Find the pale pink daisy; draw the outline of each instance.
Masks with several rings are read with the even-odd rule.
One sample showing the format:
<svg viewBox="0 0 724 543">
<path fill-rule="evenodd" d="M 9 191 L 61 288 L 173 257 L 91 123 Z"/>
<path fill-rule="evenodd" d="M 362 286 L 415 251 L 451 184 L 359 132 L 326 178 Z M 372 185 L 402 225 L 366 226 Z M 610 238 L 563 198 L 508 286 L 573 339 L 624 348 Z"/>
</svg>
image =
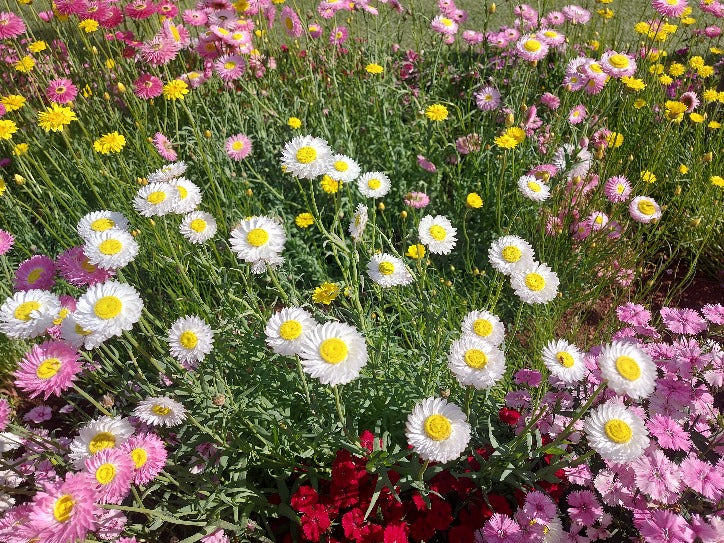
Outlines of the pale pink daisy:
<svg viewBox="0 0 724 543">
<path fill-rule="evenodd" d="M 629 211 L 631 218 L 637 222 L 648 224 L 656 221 L 661 218 L 661 209 L 654 199 L 643 196 L 638 196 L 633 198 L 629 205 Z"/>
<path fill-rule="evenodd" d="M 148 100 L 159 97 L 163 92 L 163 83 L 158 77 L 148 74 L 143 74 L 135 80 L 133 84 L 134 88 L 134 94 L 140 98 Z"/>
<path fill-rule="evenodd" d="M 252 142 L 248 136 L 240 133 L 230 137 L 226 140 L 225 147 L 228 156 L 234 160 L 239 161 L 244 159 L 252 152 Z"/>
<path fill-rule="evenodd" d="M 50 290 L 55 284 L 55 266 L 54 262 L 50 257 L 43 255 L 36 255 L 22 262 L 18 267 L 15 273 L 14 282 L 14 289 L 24 291 L 33 289 Z"/>
<path fill-rule="evenodd" d="M 155 147 L 161 157 L 168 161 L 176 161 L 178 157 L 177 153 L 173 149 L 171 141 L 163 134 L 161 132 L 157 132 L 154 136 L 153 141 Z"/>
<path fill-rule="evenodd" d="M 281 12 L 281 21 L 288 36 L 296 38 L 300 37 L 302 35 L 303 29 L 300 19 L 296 12 L 290 6 L 285 6 Z"/>
<path fill-rule="evenodd" d="M 501 101 L 501 96 L 498 90 L 491 86 L 485 86 L 474 93 L 477 107 L 484 111 L 490 111 L 498 108 Z"/>
<path fill-rule="evenodd" d="M 547 92 L 542 95 L 540 99 L 541 103 L 547 107 L 552 110 L 556 110 L 560 105 L 560 99 L 555 95 L 551 93 Z"/>
<path fill-rule="evenodd" d="M 565 35 L 549 28 L 543 28 L 536 33 L 536 36 L 542 41 L 548 45 L 552 47 L 558 47 L 564 44 L 566 39 Z"/>
<path fill-rule="evenodd" d="M 631 186 L 628 180 L 624 176 L 618 175 L 620 176 L 614 176 L 608 179 L 604 185 L 604 193 L 606 197 L 610 202 L 615 203 L 625 202 L 631 193 Z"/>
<path fill-rule="evenodd" d="M 115 271 L 100 268 L 90 263 L 86 255 L 84 254 L 82 245 L 65 251 L 58 256 L 56 263 L 58 270 L 65 280 L 72 285 L 77 287 L 90 286 L 95 284 L 104 282 L 115 275 Z"/>
<path fill-rule="evenodd" d="M 404 203 L 409 206 L 414 208 L 419 209 L 426 207 L 430 202 L 430 198 L 426 193 L 422 192 L 408 192 L 404 198 Z"/>
<path fill-rule="evenodd" d="M 685 104 L 687 107 L 686 113 L 690 113 L 694 111 L 699 105 L 700 101 L 696 93 L 692 91 L 683 93 L 679 98 L 679 101 Z"/>
<path fill-rule="evenodd" d="M 455 21 L 450 18 L 443 15 L 437 15 L 431 22 L 431 29 L 441 34 L 451 36 L 457 33 L 458 29 L 458 25 Z"/>
<path fill-rule="evenodd" d="M 187 24 L 193 26 L 204 26 L 208 21 L 208 17 L 204 11 L 199 9 L 188 9 L 183 12 L 182 17 L 183 21 Z"/>
<path fill-rule="evenodd" d="M 565 16 L 571 23 L 576 24 L 587 24 L 591 17 L 591 13 L 586 9 L 582 7 L 575 5 L 568 5 L 561 10 Z"/>
<path fill-rule="evenodd" d="M 15 373 L 15 385 L 27 392 L 31 398 L 43 394 L 45 401 L 52 395 L 59 395 L 63 391 L 69 388 L 82 368 L 77 350 L 62 341 L 50 340 L 34 346 L 30 350 L 20 362 Z"/>
<path fill-rule="evenodd" d="M 587 114 L 586 108 L 583 104 L 579 104 L 571 109 L 569 113 L 568 119 L 571 124 L 575 125 L 581 123 L 586 118 Z"/>
<path fill-rule="evenodd" d="M 339 26 L 332 29 L 329 36 L 329 43 L 333 45 L 340 45 L 344 44 L 347 39 L 349 34 L 348 29 L 344 26 Z"/>
<path fill-rule="evenodd" d="M 142 43 L 138 49 L 141 57 L 144 61 L 153 66 L 160 66 L 166 64 L 175 58 L 178 54 L 180 50 L 180 45 L 174 40 L 161 35 L 157 35 L 149 41 Z"/>
<path fill-rule="evenodd" d="M 46 88 L 45 94 L 48 100 L 60 104 L 64 104 L 72 101 L 76 98 L 78 91 L 77 87 L 73 84 L 71 80 L 66 78 L 52 79 Z"/>
<path fill-rule="evenodd" d="M 601 57 L 599 64 L 602 70 L 609 76 L 618 78 L 626 76 L 632 76 L 635 74 L 637 66 L 634 58 L 630 55 L 617 52 L 613 50 L 607 50 Z"/>
<path fill-rule="evenodd" d="M 715 304 L 707 304 L 702 307 L 701 310 L 702 313 L 706 319 L 715 324 L 722 325 L 724 324 L 724 307 L 720 302 Z"/>
<path fill-rule="evenodd" d="M 238 79 L 243 75 L 246 69 L 246 64 L 243 58 L 240 55 L 235 54 L 231 55 L 225 55 L 218 58 L 214 63 L 214 67 L 219 76 L 223 81 L 228 82 Z"/>
<path fill-rule="evenodd" d="M 133 461 L 128 453 L 118 448 L 106 448 L 85 459 L 85 472 L 88 477 L 89 486 L 98 490 L 97 502 L 103 504 L 120 504 L 130 492 L 131 483 L 135 466 Z"/>
<path fill-rule="evenodd" d="M 664 325 L 672 332 L 676 334 L 696 335 L 706 330 L 708 326 L 707 322 L 695 310 L 683 308 L 682 309 L 663 307 L 660 312 Z"/>
<path fill-rule="evenodd" d="M 537 61 L 543 59 L 547 54 L 549 49 L 548 45 L 539 39 L 533 34 L 529 34 L 521 37 L 516 44 L 516 49 L 518 56 L 528 61 Z"/>
<path fill-rule="evenodd" d="M 665 449 L 685 451 L 689 451 L 692 445 L 689 435 L 676 420 L 668 416 L 656 413 L 650 416 L 646 425 L 651 435 L 655 437 L 660 447 Z"/>
<path fill-rule="evenodd" d="M 134 484 L 139 485 L 144 485 L 153 480 L 156 476 L 160 474 L 166 464 L 167 452 L 162 441 L 156 434 L 150 433 L 146 433 L 130 437 L 127 441 L 120 446 L 120 450 L 129 455 L 134 464 Z"/>
</svg>

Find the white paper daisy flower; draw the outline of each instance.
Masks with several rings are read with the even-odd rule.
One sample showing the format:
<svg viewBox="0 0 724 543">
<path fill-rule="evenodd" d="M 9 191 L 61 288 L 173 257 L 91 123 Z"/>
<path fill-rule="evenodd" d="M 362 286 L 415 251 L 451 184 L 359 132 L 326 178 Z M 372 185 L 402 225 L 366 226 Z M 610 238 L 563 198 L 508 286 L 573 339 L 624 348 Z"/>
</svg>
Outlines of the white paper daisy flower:
<svg viewBox="0 0 724 543">
<path fill-rule="evenodd" d="M 171 356 L 183 364 L 194 365 L 205 358 L 213 350 L 213 332 L 209 325 L 199 317 L 194 315 L 179 318 L 172 326 L 168 333 L 167 339 Z"/>
<path fill-rule="evenodd" d="M 368 219 L 368 210 L 366 204 L 358 204 L 354 213 L 348 229 L 350 235 L 355 242 L 360 241 L 364 232 Z"/>
<path fill-rule="evenodd" d="M 109 337 L 98 332 L 93 332 L 85 329 L 78 324 L 73 313 L 71 313 L 64 318 L 60 326 L 60 333 L 62 339 L 74 347 L 89 350 L 99 345 Z"/>
<path fill-rule="evenodd" d="M 465 386 L 470 385 L 478 389 L 484 389 L 492 387 L 503 377 L 506 368 L 504 355 L 502 351 L 486 341 L 470 335 L 464 335 L 463 337 L 453 342 L 448 353 L 448 366 L 455 375 L 460 383 Z"/>
<path fill-rule="evenodd" d="M 357 378 L 361 370 L 367 363 L 367 351 L 365 339 L 355 328 L 345 323 L 329 322 L 318 326 L 307 334 L 302 342 L 301 349 L 299 354 L 304 371 L 313 377 L 319 379 L 322 384 L 334 385 L 345 384 Z"/>
<path fill-rule="evenodd" d="M 365 196 L 371 198 L 380 198 L 388 194 L 391 187 L 391 182 L 388 176 L 381 172 L 376 171 L 363 174 L 358 180 L 358 190 Z"/>
<path fill-rule="evenodd" d="M 194 211 L 184 216 L 180 224 L 179 229 L 180 233 L 190 242 L 196 244 L 200 244 L 205 242 L 214 237 L 217 231 L 217 222 L 211 214 L 201 211 Z"/>
<path fill-rule="evenodd" d="M 286 143 L 282 153 L 281 161 L 285 171 L 298 178 L 307 179 L 313 179 L 328 172 L 331 166 L 331 161 L 332 153 L 326 141 L 322 139 L 308 135 L 306 136 L 299 136 Z"/>
<path fill-rule="evenodd" d="M 383 287 L 403 286 L 412 283 L 414 279 L 402 260 L 386 253 L 380 253 L 372 256 L 367 266 L 367 272 L 370 278 L 376 283 Z"/>
<path fill-rule="evenodd" d="M 143 301 L 133 286 L 113 280 L 91 286 L 79 299 L 73 315 L 76 321 L 83 329 L 98 333 L 104 339 L 119 335 L 125 330 L 130 330 L 140 318 L 143 307 Z"/>
<path fill-rule="evenodd" d="M 300 353 L 303 340 L 307 334 L 317 326 L 317 323 L 311 314 L 299 307 L 284 308 L 270 317 L 265 327 L 266 343 L 276 353 L 287 356 L 291 356 Z"/>
<path fill-rule="evenodd" d="M 70 457 L 78 468 L 83 466 L 84 459 L 89 457 L 104 449 L 116 448 L 123 444 L 135 431 L 126 418 L 104 416 L 90 422 L 80 428 L 78 436 L 70 443 Z"/>
<path fill-rule="evenodd" d="M 443 399 L 430 397 L 418 403 L 408 417 L 405 431 L 408 442 L 424 461 L 447 462 L 459 458 L 467 446 L 470 440 L 470 427 L 465 415 L 457 405 L 450 403 Z"/>
<path fill-rule="evenodd" d="M 655 364 L 647 353 L 633 343 L 619 341 L 615 341 L 611 344 L 603 347 L 599 355 L 598 361 L 602 377 L 608 381 L 608 387 L 618 394 L 625 394 L 635 400 L 644 399 L 653 393 L 657 376 L 657 372 Z"/>
<path fill-rule="evenodd" d="M 168 182 L 183 175 L 186 171 L 187 165 L 182 161 L 166 164 L 159 169 L 148 175 L 148 179 L 149 183 L 164 182 Z"/>
<path fill-rule="evenodd" d="M 172 427 L 177 426 L 183 422 L 186 418 L 186 411 L 182 404 L 168 397 L 150 397 L 138 403 L 133 412 L 133 414 L 145 423 L 154 426 L 161 426 Z"/>
<path fill-rule="evenodd" d="M 162 216 L 172 212 L 178 199 L 178 191 L 174 186 L 166 182 L 158 182 L 156 183 L 150 183 L 139 190 L 134 198 L 133 205 L 136 210 L 143 216 L 147 217 L 158 216 Z"/>
<path fill-rule="evenodd" d="M 449 254 L 455 246 L 456 242 L 456 230 L 446 217 L 439 215 L 435 216 L 427 215 L 421 219 L 418 228 L 418 234 L 422 243 L 427 246 L 429 251 L 434 254 Z"/>
<path fill-rule="evenodd" d="M 124 230 L 128 229 L 128 220 L 120 213 L 113 211 L 102 210 L 104 211 L 96 211 L 89 213 L 82 217 L 78 223 L 77 228 L 78 233 L 84 240 L 93 234 L 99 233 L 113 229 Z"/>
<path fill-rule="evenodd" d="M 479 310 L 475 310 L 468 313 L 464 318 L 461 327 L 463 334 L 479 338 L 495 346 L 499 346 L 503 342 L 505 333 L 505 326 L 497 316 L 487 311 Z"/>
<path fill-rule="evenodd" d="M 542 360 L 551 373 L 556 377 L 565 383 L 570 384 L 579 381 L 585 377 L 587 370 L 583 360 L 583 353 L 573 344 L 561 339 L 549 341 L 542 351 Z"/>
<path fill-rule="evenodd" d="M 550 197 L 550 188 L 544 183 L 534 176 L 524 175 L 518 179 L 518 187 L 521 193 L 528 199 L 538 202 L 542 202 Z"/>
<path fill-rule="evenodd" d="M 576 177 L 584 177 L 588 172 L 591 166 L 593 159 L 592 155 L 586 148 L 577 148 L 571 144 L 564 144 L 555 151 L 552 162 L 565 176 L 568 181 Z"/>
<path fill-rule="evenodd" d="M 498 271 L 509 276 L 514 271 L 523 267 L 531 265 L 534 261 L 535 253 L 531 245 L 526 241 L 518 236 L 508 235 L 499 238 L 492 243 L 489 249 L 488 255 L 491 266 Z"/>
<path fill-rule="evenodd" d="M 133 236 L 124 230 L 112 229 L 101 232 L 93 233 L 87 237 L 83 248 L 83 252 L 90 263 L 103 269 L 112 270 L 124 267 L 134 260 L 139 251 L 139 247 Z"/>
<path fill-rule="evenodd" d="M 326 173 L 328 175 L 335 181 L 345 183 L 354 181 L 360 174 L 360 167 L 356 161 L 344 155 L 339 154 L 332 156 L 330 162 L 331 166 Z"/>
<path fill-rule="evenodd" d="M 178 214 L 185 214 L 194 211 L 202 201 L 202 195 L 199 187 L 185 177 L 183 177 L 170 181 L 170 184 L 176 188 L 177 196 L 173 207 L 172 212 Z"/>
<path fill-rule="evenodd" d="M 559 280 L 557 276 L 547 265 L 535 263 L 534 264 L 526 266 L 513 272 L 511 276 L 511 285 L 517 296 L 526 303 L 533 304 L 545 303 L 549 302 L 555 298 L 558 292 Z"/>
<path fill-rule="evenodd" d="M 584 429 L 589 445 L 604 459 L 618 464 L 632 461 L 640 457 L 649 444 L 649 440 L 643 420 L 631 410 L 615 400 L 610 400 L 592 410 L 584 422 Z"/>
<path fill-rule="evenodd" d="M 232 250 L 238 258 L 250 263 L 264 260 L 278 256 L 284 248 L 286 237 L 283 227 L 276 221 L 268 217 L 260 216 L 245 220 L 232 230 L 230 241 Z"/>
<path fill-rule="evenodd" d="M 27 291 L 20 291 L 7 298 L 0 308 L 0 331 L 11 338 L 32 338 L 42 335 L 48 327 L 52 326 L 61 309 L 61 303 L 58 297 L 53 293 L 37 289 L 32 289 Z"/>
</svg>

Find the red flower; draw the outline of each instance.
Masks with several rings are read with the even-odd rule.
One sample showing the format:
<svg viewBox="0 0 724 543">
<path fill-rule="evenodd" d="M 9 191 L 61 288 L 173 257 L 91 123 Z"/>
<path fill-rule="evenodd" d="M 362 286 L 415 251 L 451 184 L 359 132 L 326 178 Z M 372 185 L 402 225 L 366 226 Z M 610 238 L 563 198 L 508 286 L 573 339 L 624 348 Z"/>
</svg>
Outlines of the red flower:
<svg viewBox="0 0 724 543">
<path fill-rule="evenodd" d="M 323 533 L 330 527 L 331 523 L 328 512 L 324 505 L 318 504 L 309 507 L 301 517 L 301 528 L 305 539 L 311 542 L 315 543 L 319 541 Z"/>
<path fill-rule="evenodd" d="M 299 486 L 298 490 L 291 498 L 291 505 L 293 509 L 301 513 L 306 513 L 311 506 L 318 504 L 319 500 L 319 494 L 309 485 Z"/>
<path fill-rule="evenodd" d="M 355 508 L 343 515 L 341 522 L 345 537 L 349 539 L 356 540 L 360 539 L 362 535 L 362 529 L 365 524 L 364 515 L 364 510 L 357 508 Z"/>
<path fill-rule="evenodd" d="M 363 447 L 370 451 L 373 451 L 375 438 L 374 434 L 368 430 L 364 430 L 360 436 L 360 442 Z M 379 442 L 379 448 L 382 448 L 383 444 L 383 441 L 380 437 Z"/>
<path fill-rule="evenodd" d="M 407 525 L 403 522 L 388 524 L 384 530 L 383 539 L 384 543 L 408 543 L 408 538 L 407 534 L 409 530 Z"/>
<path fill-rule="evenodd" d="M 474 530 L 470 526 L 464 525 L 460 525 L 454 527 L 450 529 L 447 540 L 450 542 L 461 543 L 474 543 Z"/>
<path fill-rule="evenodd" d="M 499 410 L 499 419 L 504 423 L 512 426 L 516 425 L 521 415 L 517 410 L 504 407 Z"/>
</svg>

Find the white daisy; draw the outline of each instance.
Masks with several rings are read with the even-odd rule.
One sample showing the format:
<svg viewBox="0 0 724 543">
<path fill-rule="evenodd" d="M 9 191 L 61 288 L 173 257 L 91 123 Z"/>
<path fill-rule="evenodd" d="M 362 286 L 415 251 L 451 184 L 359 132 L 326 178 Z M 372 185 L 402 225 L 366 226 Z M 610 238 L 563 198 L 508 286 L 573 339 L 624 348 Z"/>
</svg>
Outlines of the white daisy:
<svg viewBox="0 0 724 543">
<path fill-rule="evenodd" d="M 73 312 L 65 317 L 60 326 L 60 333 L 62 339 L 74 347 L 89 350 L 99 345 L 109 337 L 98 332 L 93 332 L 85 329 L 76 322 Z"/>
<path fill-rule="evenodd" d="M 179 229 L 180 233 L 190 242 L 196 244 L 203 243 L 214 237 L 217 231 L 217 222 L 211 214 L 201 211 L 194 211 L 184 216 L 180 224 Z"/>
<path fill-rule="evenodd" d="M 526 241 L 518 236 L 508 235 L 499 238 L 492 243 L 488 251 L 488 255 L 491 266 L 496 270 L 504 274 L 508 275 L 519 268 L 531 265 L 534 261 L 535 253 L 531 245 Z"/>
<path fill-rule="evenodd" d="M 348 230 L 352 239 L 356 242 L 360 241 L 364 232 L 368 219 L 368 210 L 365 204 L 360 203 L 357 206 Z"/>
<path fill-rule="evenodd" d="M 414 280 L 412 275 L 402 260 L 386 253 L 380 253 L 372 256 L 367 266 L 367 273 L 373 281 L 383 287 L 388 287 L 408 285 Z"/>
<path fill-rule="evenodd" d="M 559 280 L 556 274 L 545 264 L 532 263 L 513 272 L 511 276 L 511 285 L 518 297 L 525 302 L 531 304 L 546 303 L 554 299 L 558 292 Z"/>
<path fill-rule="evenodd" d="M 139 190 L 134 198 L 133 207 L 143 216 L 148 217 L 165 215 L 173 211 L 175 205 L 178 199 L 178 191 L 172 184 L 165 182 L 150 183 Z"/>
<path fill-rule="evenodd" d="M 277 221 L 265 216 L 258 216 L 245 220 L 232 230 L 230 240 L 232 251 L 236 253 L 238 258 L 247 262 L 255 262 L 279 256 L 284 247 L 286 240 L 286 235 L 283 228 Z"/>
<path fill-rule="evenodd" d="M 421 242 L 428 247 L 429 251 L 434 254 L 449 254 L 455 246 L 456 242 L 456 230 L 446 217 L 439 215 L 435 216 L 427 215 L 421 219 L 418 228 L 418 232 Z"/>
<path fill-rule="evenodd" d="M 367 363 L 367 351 L 365 339 L 354 327 L 344 323 L 328 322 L 313 329 L 304 337 L 299 354 L 304 371 L 314 377 L 319 379 L 322 384 L 336 385 L 348 383 L 357 378 L 361 370 Z"/>
<path fill-rule="evenodd" d="M 78 299 L 76 309 L 73 314 L 76 321 L 83 329 L 98 333 L 100 338 L 106 339 L 113 336 L 120 335 L 125 330 L 129 330 L 140 318 L 143 307 L 143 302 L 135 288 L 130 285 L 113 280 L 108 281 L 90 286 L 86 292 Z"/>
<path fill-rule="evenodd" d="M 202 201 L 201 191 L 198 186 L 186 178 L 182 177 L 171 181 L 169 183 L 177 189 L 177 197 L 173 207 L 172 212 L 178 214 L 185 214 L 194 211 Z"/>
<path fill-rule="evenodd" d="M 126 418 L 104 416 L 92 421 L 80 428 L 78 436 L 70 443 L 70 457 L 78 468 L 82 468 L 84 459 L 89 457 L 104 449 L 120 447 L 135 431 Z"/>
<path fill-rule="evenodd" d="M 326 173 L 328 175 L 335 181 L 345 183 L 353 181 L 360 175 L 360 168 L 356 161 L 344 155 L 338 154 L 331 157 L 331 166 Z"/>
<path fill-rule="evenodd" d="M 101 232 L 95 232 L 88 236 L 83 247 L 83 252 L 90 263 L 104 269 L 112 270 L 122 268 L 134 260 L 139 251 L 139 247 L 133 236 L 124 230 L 112 229 Z"/>
<path fill-rule="evenodd" d="M 391 187 L 391 182 L 388 176 L 381 172 L 369 172 L 362 175 L 358 180 L 358 189 L 364 196 L 372 198 L 380 198 L 386 195 L 389 191 Z"/>
<path fill-rule="evenodd" d="M 657 376 L 656 366 L 649 355 L 635 344 L 629 342 L 615 341 L 611 344 L 603 347 L 599 355 L 598 361 L 602 377 L 608 381 L 608 387 L 618 394 L 626 394 L 634 400 L 644 399 L 653 393 Z"/>
<path fill-rule="evenodd" d="M 505 326 L 497 316 L 487 311 L 475 310 L 468 313 L 464 318 L 461 327 L 463 334 L 472 336 L 484 340 L 492 345 L 497 346 L 504 342 Z"/>
<path fill-rule="evenodd" d="M 172 326 L 168 333 L 167 340 L 169 347 L 171 356 L 183 364 L 188 364 L 192 365 L 204 359 L 213 349 L 213 331 L 207 323 L 197 316 L 186 316 L 178 319 Z"/>
<path fill-rule="evenodd" d="M 565 176 L 568 181 L 575 177 L 584 177 L 588 172 L 591 166 L 593 158 L 591 153 L 586 148 L 577 149 L 573 144 L 564 144 L 555 151 L 552 162 Z"/>
<path fill-rule="evenodd" d="M 448 353 L 448 366 L 463 386 L 471 385 L 477 389 L 485 389 L 493 386 L 505 375 L 505 359 L 502 351 L 488 342 L 471 335 L 464 335 L 463 337 L 453 342 Z"/>
<path fill-rule="evenodd" d="M 584 429 L 589 445 L 604 459 L 618 464 L 630 462 L 640 457 L 649 444 L 649 440 L 643 420 L 631 410 L 615 400 L 611 400 L 591 410 L 584 422 Z"/>
<path fill-rule="evenodd" d="M 168 397 L 150 397 L 138 403 L 133 412 L 133 414 L 145 423 L 154 426 L 163 426 L 170 427 L 177 426 L 183 422 L 186 418 L 186 411 L 182 404 Z"/>
<path fill-rule="evenodd" d="M 551 373 L 566 384 L 570 384 L 579 381 L 585 377 L 587 369 L 583 361 L 584 356 L 577 346 L 561 339 L 549 341 L 542 351 L 542 360 Z"/>
<path fill-rule="evenodd" d="M 26 291 L 20 291 L 7 298 L 0 308 L 0 331 L 11 338 L 32 338 L 43 334 L 53 323 L 61 309 L 61 303 L 58 297 L 53 293 L 37 289 L 33 289 Z"/>
<path fill-rule="evenodd" d="M 276 353 L 287 356 L 291 356 L 299 353 L 301 349 L 302 343 L 306 335 L 317 326 L 317 323 L 311 314 L 299 307 L 284 308 L 270 317 L 265 327 L 266 343 Z"/>
<path fill-rule="evenodd" d="M 82 217 L 78 223 L 77 230 L 81 238 L 87 239 L 90 235 L 112 229 L 125 230 L 128 228 L 128 221 L 122 214 L 114 211 L 97 211 L 89 213 Z"/>
<path fill-rule="evenodd" d="M 534 176 L 524 175 L 518 181 L 518 188 L 524 196 L 534 201 L 541 202 L 549 198 L 550 196 L 550 188 L 544 183 Z"/>
<path fill-rule="evenodd" d="M 405 432 L 408 442 L 424 461 L 447 462 L 459 458 L 469 443 L 471 430 L 465 415 L 457 405 L 450 403 L 443 399 L 430 397 L 418 403 L 408 417 Z"/>
<path fill-rule="evenodd" d="M 313 179 L 326 173 L 331 168 L 331 159 L 332 153 L 326 141 L 322 139 L 308 135 L 293 138 L 291 141 L 286 143 L 282 153 L 281 161 L 285 171 L 298 178 L 307 179 Z"/>
<path fill-rule="evenodd" d="M 182 161 L 178 161 L 170 164 L 165 164 L 163 167 L 148 175 L 148 179 L 149 183 L 168 182 L 183 175 L 187 169 L 187 165 Z"/>
</svg>

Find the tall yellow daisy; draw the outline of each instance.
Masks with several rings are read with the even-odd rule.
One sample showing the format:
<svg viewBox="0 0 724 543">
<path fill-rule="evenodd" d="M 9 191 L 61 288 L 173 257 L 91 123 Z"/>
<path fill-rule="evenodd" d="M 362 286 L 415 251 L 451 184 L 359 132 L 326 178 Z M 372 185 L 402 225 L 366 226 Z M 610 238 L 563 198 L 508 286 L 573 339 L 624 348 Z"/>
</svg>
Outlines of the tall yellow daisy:
<svg viewBox="0 0 724 543">
<path fill-rule="evenodd" d="M 439 122 L 444 121 L 448 116 L 448 110 L 444 105 L 440 104 L 434 104 L 427 107 L 425 111 L 425 114 L 428 119 L 432 121 Z"/>
<path fill-rule="evenodd" d="M 5 119 L 0 119 L 0 140 L 10 140 L 15 132 L 17 132 L 17 127 L 14 121 Z"/>
<path fill-rule="evenodd" d="M 163 86 L 163 96 L 168 100 L 174 100 L 183 99 L 185 95 L 189 93 L 188 85 L 184 81 L 179 79 L 176 79 L 169 82 Z"/>
<path fill-rule="evenodd" d="M 62 132 L 65 126 L 69 125 L 73 121 L 78 121 L 77 117 L 74 111 L 68 107 L 59 106 L 57 103 L 53 103 L 44 111 L 38 113 L 38 125 L 47 132 L 53 131 Z"/>
<path fill-rule="evenodd" d="M 117 153 L 122 150 L 126 143 L 125 137 L 116 131 L 106 134 L 99 138 L 92 144 L 95 151 L 104 154 Z"/>
</svg>

